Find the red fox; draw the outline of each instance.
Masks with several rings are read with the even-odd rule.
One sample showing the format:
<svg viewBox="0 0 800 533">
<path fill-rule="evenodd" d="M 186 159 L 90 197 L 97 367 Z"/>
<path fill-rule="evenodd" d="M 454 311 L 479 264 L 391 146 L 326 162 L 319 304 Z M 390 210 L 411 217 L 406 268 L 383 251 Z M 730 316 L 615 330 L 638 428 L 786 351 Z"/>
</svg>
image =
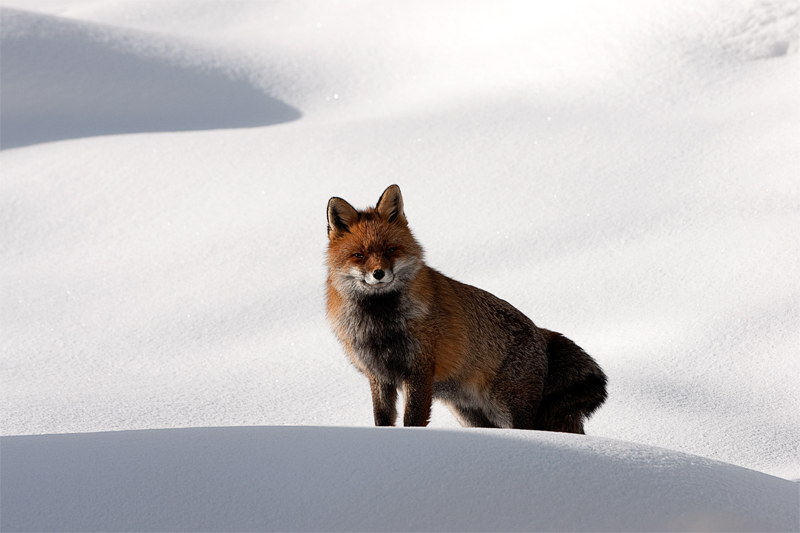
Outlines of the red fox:
<svg viewBox="0 0 800 533">
<path fill-rule="evenodd" d="M 397 390 L 403 386 L 405 401 L 404 426 L 427 426 L 434 397 L 445 403 L 463 426 L 511 428 L 583 433 L 584 422 L 606 399 L 606 376 L 595 361 L 577 345 L 559 333 L 540 328 L 512 305 L 478 288 L 455 281 L 425 264 L 422 249 L 409 229 L 399 187 L 393 184 L 384 191 L 374 208 L 358 211 L 342 198 L 330 198 L 327 209 L 329 246 L 327 252 L 327 316 L 352 363 L 370 380 L 375 426 L 395 425 Z"/>
</svg>

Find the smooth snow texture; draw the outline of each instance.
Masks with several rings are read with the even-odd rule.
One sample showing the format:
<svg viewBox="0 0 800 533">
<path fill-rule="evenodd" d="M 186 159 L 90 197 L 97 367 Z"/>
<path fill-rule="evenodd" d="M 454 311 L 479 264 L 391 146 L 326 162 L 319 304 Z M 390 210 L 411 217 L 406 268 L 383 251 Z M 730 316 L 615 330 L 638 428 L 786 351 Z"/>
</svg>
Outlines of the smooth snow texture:
<svg viewBox="0 0 800 533">
<path fill-rule="evenodd" d="M 289 2 L 2 0 L 0 15 L 0 283 L 0 430 L 4 436 L 221 426 L 371 426 L 368 382 L 349 365 L 324 318 L 325 204 L 335 194 L 358 206 L 372 205 L 391 182 L 401 185 L 409 222 L 434 268 L 509 300 L 541 326 L 561 331 L 593 355 L 609 375 L 609 401 L 586 426 L 590 435 L 693 454 L 792 480 L 800 480 L 800 117 L 797 1 L 773 0 L 494 2 Z M 436 404 L 431 428 L 456 428 L 455 418 Z"/>
<path fill-rule="evenodd" d="M 3 17 L 2 73 L 4 77 L 0 127 L 0 139 L 4 148 L 64 139 L 118 133 L 194 130 L 262 126 L 300 118 L 298 111 L 264 94 L 242 80 L 233 79 L 219 72 L 205 72 L 199 69 L 177 68 L 164 58 L 152 53 L 143 53 L 134 45 L 142 38 L 134 32 L 110 32 L 104 27 L 10 10 Z"/>
<path fill-rule="evenodd" d="M 3 531 L 420 531 L 570 531 L 651 530 L 742 531 L 789 531 L 798 524 L 798 486 L 789 481 L 686 454 L 596 438 L 534 432 L 372 428 L 273 427 L 265 428 L 211 428 L 3 438 Z"/>
</svg>

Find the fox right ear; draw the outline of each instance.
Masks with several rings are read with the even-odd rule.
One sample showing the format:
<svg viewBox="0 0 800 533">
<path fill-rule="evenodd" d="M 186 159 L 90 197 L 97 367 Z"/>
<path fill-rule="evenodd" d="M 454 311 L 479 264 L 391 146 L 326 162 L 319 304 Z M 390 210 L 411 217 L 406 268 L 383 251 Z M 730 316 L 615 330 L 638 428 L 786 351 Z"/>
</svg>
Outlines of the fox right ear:
<svg viewBox="0 0 800 533">
<path fill-rule="evenodd" d="M 382 194 L 376 206 L 376 210 L 383 218 L 389 222 L 399 222 L 403 224 L 408 224 L 404 214 L 402 195 L 399 188 L 396 184 L 388 187 Z"/>
<path fill-rule="evenodd" d="M 337 197 L 333 197 L 329 200 L 327 209 L 328 231 L 329 239 L 335 236 L 349 231 L 349 227 L 356 223 L 359 217 L 358 212 L 349 203 L 342 199 Z"/>
</svg>

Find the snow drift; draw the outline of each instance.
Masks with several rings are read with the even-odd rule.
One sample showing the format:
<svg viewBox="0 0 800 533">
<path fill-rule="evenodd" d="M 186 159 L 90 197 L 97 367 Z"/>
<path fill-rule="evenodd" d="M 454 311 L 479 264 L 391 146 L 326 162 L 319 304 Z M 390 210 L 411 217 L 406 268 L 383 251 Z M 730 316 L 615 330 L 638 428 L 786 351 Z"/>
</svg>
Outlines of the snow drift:
<svg viewBox="0 0 800 533">
<path fill-rule="evenodd" d="M 0 66 L 4 80 L 0 111 L 0 147 L 9 148 L 62 139 L 124 133 L 196 130 L 263 126 L 300 118 L 300 112 L 259 91 L 247 83 L 218 72 L 207 72 L 169 60 L 151 50 L 159 44 L 134 31 L 112 32 L 102 26 L 76 22 L 9 9 L 3 9 L 3 45 L 0 49 Z"/>
<path fill-rule="evenodd" d="M 597 438 L 535 432 L 368 428 L 256 427 L 164 430 L 3 438 L 3 529 L 7 531 L 605 531 L 789 531 L 799 524 L 798 486 L 788 481 L 695 456 Z"/>
</svg>

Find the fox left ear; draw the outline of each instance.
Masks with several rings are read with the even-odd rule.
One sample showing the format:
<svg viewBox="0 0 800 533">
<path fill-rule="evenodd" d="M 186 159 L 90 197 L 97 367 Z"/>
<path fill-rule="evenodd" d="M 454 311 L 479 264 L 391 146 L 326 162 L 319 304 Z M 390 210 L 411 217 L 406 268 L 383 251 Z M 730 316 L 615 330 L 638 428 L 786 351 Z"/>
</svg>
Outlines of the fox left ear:
<svg viewBox="0 0 800 533">
<path fill-rule="evenodd" d="M 407 224 L 403 208 L 403 201 L 399 186 L 395 184 L 388 187 L 381 196 L 376 206 L 376 210 L 381 217 L 385 218 L 388 222 L 392 222 L 396 221 L 405 224 Z"/>
<path fill-rule="evenodd" d="M 350 227 L 358 221 L 359 216 L 357 211 L 349 203 L 339 197 L 334 197 L 329 200 L 327 209 L 328 231 L 329 238 L 332 239 L 336 236 L 348 232 Z"/>
</svg>

